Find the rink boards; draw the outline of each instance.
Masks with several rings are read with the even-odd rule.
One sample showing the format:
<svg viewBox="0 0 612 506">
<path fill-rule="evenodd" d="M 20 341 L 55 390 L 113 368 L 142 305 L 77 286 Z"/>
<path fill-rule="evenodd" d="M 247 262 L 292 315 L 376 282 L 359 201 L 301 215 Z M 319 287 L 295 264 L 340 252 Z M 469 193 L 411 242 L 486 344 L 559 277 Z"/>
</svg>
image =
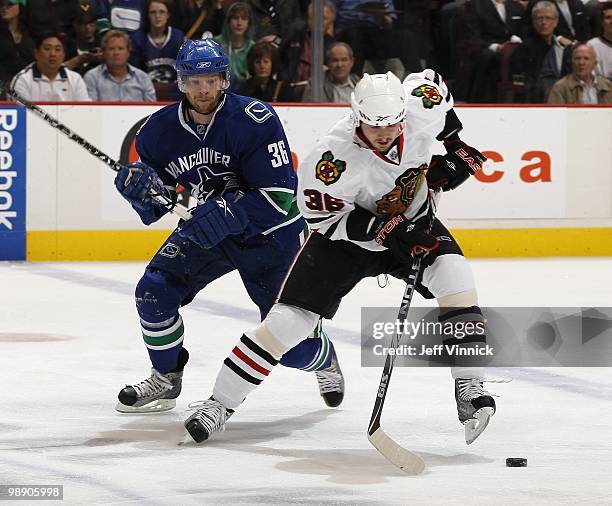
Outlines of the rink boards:
<svg viewBox="0 0 612 506">
<path fill-rule="evenodd" d="M 465 128 L 461 138 L 482 150 L 490 160 L 482 172 L 456 191 L 443 195 L 439 213 L 459 240 L 466 254 L 473 257 L 612 255 L 612 107 L 461 107 L 458 112 Z M 113 187 L 114 172 L 39 118 L 6 103 L 0 110 L 0 259 L 57 260 L 130 260 L 150 257 L 175 225 L 176 219 L 168 216 L 147 229 Z M 135 159 L 133 136 L 144 119 L 162 105 L 63 105 L 45 105 L 44 109 L 107 154 L 123 162 Z M 278 106 L 277 111 L 284 124 L 294 157 L 299 163 L 328 129 L 349 110 L 346 106 Z M 301 165 L 299 170 L 315 170 Z"/>
</svg>

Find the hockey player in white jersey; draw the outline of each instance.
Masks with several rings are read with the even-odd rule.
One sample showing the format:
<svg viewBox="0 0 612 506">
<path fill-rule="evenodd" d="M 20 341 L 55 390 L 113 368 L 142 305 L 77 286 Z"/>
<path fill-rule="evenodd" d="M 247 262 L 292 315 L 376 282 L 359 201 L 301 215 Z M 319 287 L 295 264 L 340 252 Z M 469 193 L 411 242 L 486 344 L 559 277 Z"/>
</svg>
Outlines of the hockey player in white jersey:
<svg viewBox="0 0 612 506">
<path fill-rule="evenodd" d="M 344 296 L 363 278 L 385 274 L 407 280 L 414 255 L 424 255 L 417 290 L 427 298 L 435 297 L 440 307 L 440 322 L 483 322 L 470 267 L 449 231 L 438 219 L 430 220 L 430 188 L 439 187 L 445 191 L 454 189 L 479 170 L 486 157 L 460 140 L 458 134 L 462 126 L 453 109 L 452 97 L 438 74 L 429 70 L 407 77 L 403 85 L 393 74 L 364 75 L 352 95 L 352 114 L 337 123 L 299 166 L 298 206 L 314 232 L 303 247 L 286 279 L 278 301 L 261 324 L 246 334 L 263 352 L 250 358 L 268 372 L 284 353 L 310 333 L 321 317 L 332 318 Z M 466 363 L 452 368 L 459 419 L 466 427 L 466 442 L 470 443 L 484 430 L 496 408 L 494 398 L 483 388 L 483 369 Z M 206 419 L 193 421 L 200 442 L 224 427 L 226 413 L 232 413 L 255 387 L 230 368 L 222 367 L 211 395 L 223 409 L 211 411 Z M 471 347 L 484 345 L 485 335 L 468 339 L 449 338 L 443 343 Z M 444 143 L 448 154 L 431 156 L 436 139 Z"/>
</svg>

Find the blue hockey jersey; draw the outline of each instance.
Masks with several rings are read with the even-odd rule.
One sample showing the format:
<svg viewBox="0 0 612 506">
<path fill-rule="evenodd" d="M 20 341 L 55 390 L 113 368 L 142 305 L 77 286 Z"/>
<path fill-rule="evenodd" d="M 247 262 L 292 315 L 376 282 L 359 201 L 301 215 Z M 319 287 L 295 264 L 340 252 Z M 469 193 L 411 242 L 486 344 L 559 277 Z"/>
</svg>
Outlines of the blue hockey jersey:
<svg viewBox="0 0 612 506">
<path fill-rule="evenodd" d="M 153 42 L 149 34 L 142 31 L 138 31 L 131 34 L 133 45 L 130 55 L 130 63 L 148 73 L 153 82 L 158 82 L 169 83 L 176 82 L 176 71 L 174 67 L 176 56 L 185 36 L 183 32 L 175 28 L 169 27 L 167 35 L 163 43 L 158 45 Z"/>
<path fill-rule="evenodd" d="M 99 24 L 103 27 L 110 22 L 111 28 L 121 29 L 127 32 L 133 32 L 141 29 L 144 23 L 144 20 L 147 14 L 147 4 L 146 0 L 99 0 L 96 10 Z"/>
<path fill-rule="evenodd" d="M 266 235 L 291 229 L 295 235 L 293 226 L 303 228 L 303 220 L 297 208 L 295 196 L 297 180 L 288 143 L 281 122 L 272 107 L 261 101 L 227 92 L 207 128 L 191 123 L 186 109 L 188 105 L 185 100 L 165 107 L 153 114 L 141 128 L 136 137 L 136 149 L 142 161 L 156 170 L 165 185 L 172 188 L 187 188 L 200 203 L 227 192 L 235 192 L 242 195 L 235 205 L 242 207 L 249 217 L 249 224 L 245 232 L 246 239 L 258 234 Z"/>
</svg>

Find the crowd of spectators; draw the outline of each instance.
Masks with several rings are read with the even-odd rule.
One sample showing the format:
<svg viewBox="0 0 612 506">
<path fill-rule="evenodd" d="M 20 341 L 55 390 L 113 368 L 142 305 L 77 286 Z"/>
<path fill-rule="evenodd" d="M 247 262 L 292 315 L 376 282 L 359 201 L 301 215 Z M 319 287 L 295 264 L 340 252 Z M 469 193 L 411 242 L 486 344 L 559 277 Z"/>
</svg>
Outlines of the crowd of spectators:
<svg viewBox="0 0 612 506">
<path fill-rule="evenodd" d="M 0 79 L 28 99 L 39 101 L 149 102 L 180 99 L 173 61 L 182 42 L 188 38 L 214 38 L 231 58 L 231 90 L 270 102 L 313 102 L 311 82 L 313 4 L 301 0 L 0 0 Z M 401 79 L 408 73 L 432 67 L 444 76 L 458 103 L 612 103 L 612 2 L 593 0 L 324 0 L 324 67 L 323 102 L 347 103 L 352 90 L 364 72 L 394 71 Z"/>
</svg>

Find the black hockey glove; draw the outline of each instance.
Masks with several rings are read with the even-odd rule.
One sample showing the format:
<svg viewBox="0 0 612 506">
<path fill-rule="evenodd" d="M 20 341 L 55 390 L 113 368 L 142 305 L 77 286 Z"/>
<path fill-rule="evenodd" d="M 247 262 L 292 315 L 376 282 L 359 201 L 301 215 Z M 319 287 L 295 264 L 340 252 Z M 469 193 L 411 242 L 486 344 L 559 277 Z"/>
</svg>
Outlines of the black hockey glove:
<svg viewBox="0 0 612 506">
<path fill-rule="evenodd" d="M 249 219 L 245 211 L 239 206 L 235 204 L 236 194 L 226 194 L 211 198 L 204 203 L 197 206 L 192 214 L 192 218 L 182 223 L 178 230 L 179 235 L 186 237 L 205 249 L 213 248 L 229 235 L 241 234 L 248 224 Z"/>
<path fill-rule="evenodd" d="M 430 188 L 440 188 L 445 192 L 456 188 L 481 169 L 486 157 L 479 151 L 457 138 L 457 139 L 444 142 L 445 147 L 447 151 L 447 155 L 433 155 L 426 177 Z"/>
<path fill-rule="evenodd" d="M 411 262 L 413 257 L 419 255 L 425 255 L 434 250 L 439 246 L 439 240 L 434 236 L 429 233 L 421 226 L 417 223 L 413 223 L 401 214 L 391 217 L 382 217 L 377 219 L 372 228 L 372 238 L 379 244 L 384 246 L 391 251 L 394 256 L 399 260 L 405 262 Z"/>
<path fill-rule="evenodd" d="M 174 201 L 171 197 L 170 192 L 165 186 L 155 170 L 142 162 L 134 162 L 122 167 L 117 174 L 114 182 L 117 189 L 121 194 L 132 206 L 139 215 L 143 223 L 147 225 L 157 220 L 169 211 L 153 200 L 153 195 L 158 194 L 166 196 L 170 201 Z"/>
</svg>

